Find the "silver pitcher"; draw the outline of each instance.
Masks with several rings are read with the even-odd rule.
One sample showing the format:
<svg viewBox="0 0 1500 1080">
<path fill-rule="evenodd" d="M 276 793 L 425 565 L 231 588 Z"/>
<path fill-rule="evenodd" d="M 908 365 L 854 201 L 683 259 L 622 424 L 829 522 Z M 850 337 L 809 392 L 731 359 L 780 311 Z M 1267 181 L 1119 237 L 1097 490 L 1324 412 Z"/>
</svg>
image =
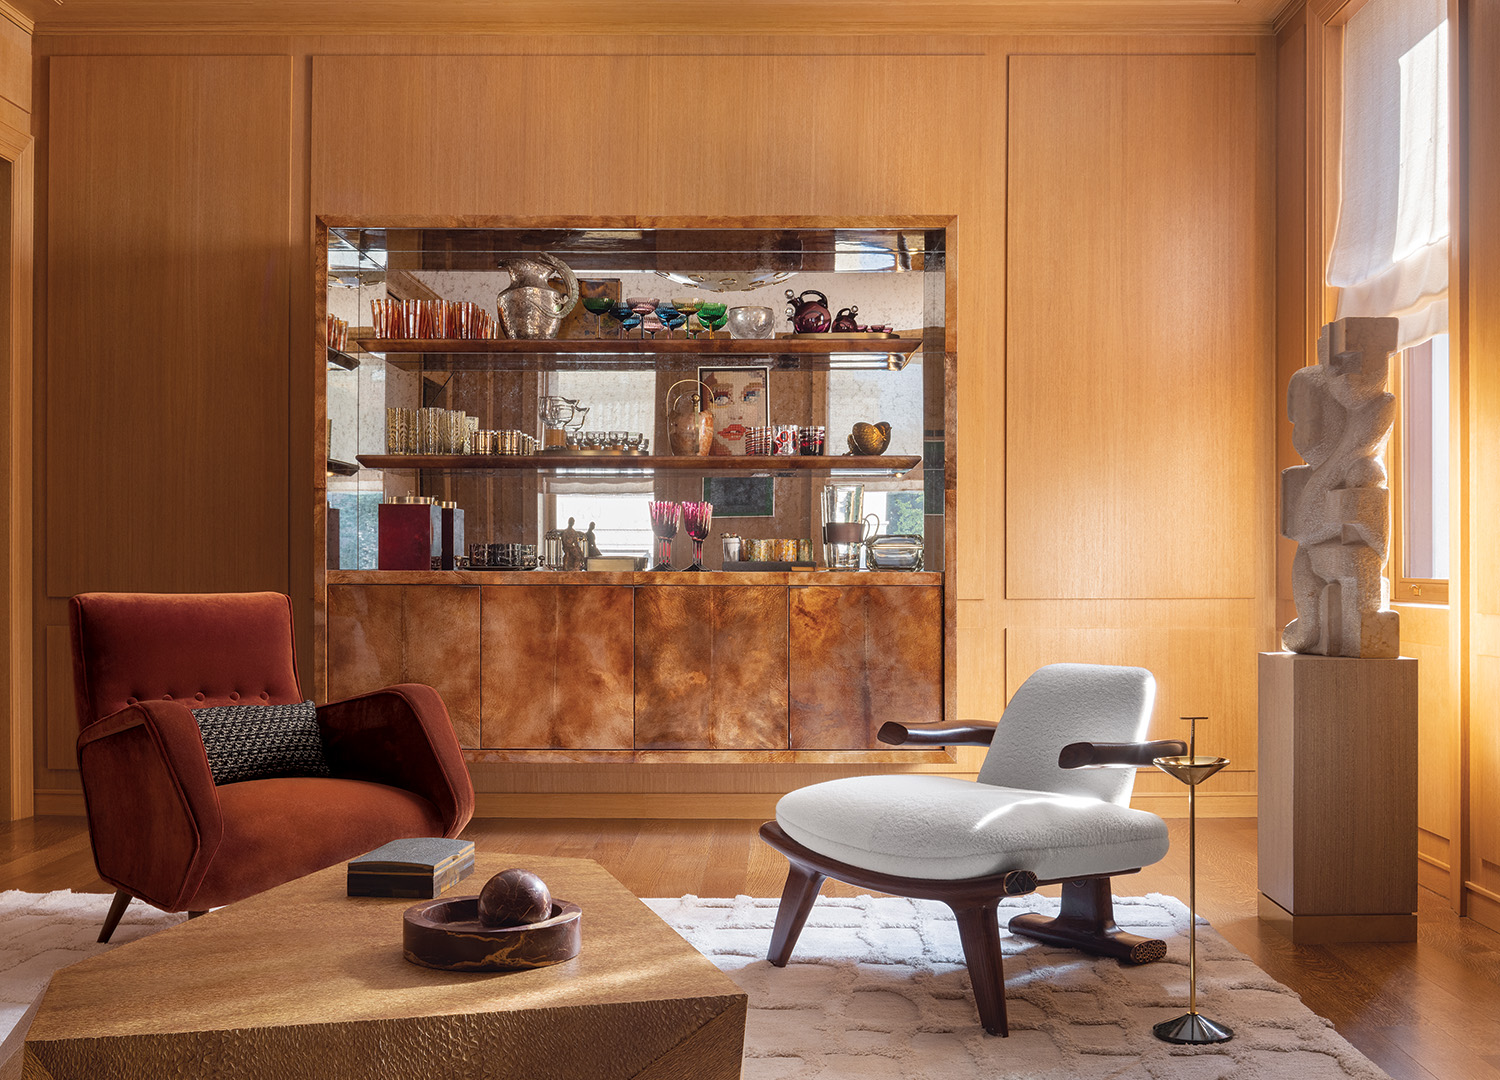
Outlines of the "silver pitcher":
<svg viewBox="0 0 1500 1080">
<path fill-rule="evenodd" d="M 511 283 L 497 295 L 497 310 L 501 324 L 507 336 L 514 339 L 556 339 L 563 319 L 575 308 L 579 294 L 578 280 L 571 269 L 559 259 L 545 252 L 501 261 L 499 267 L 510 275 Z M 566 293 L 559 293 L 550 283 L 555 280 L 563 285 Z"/>
</svg>

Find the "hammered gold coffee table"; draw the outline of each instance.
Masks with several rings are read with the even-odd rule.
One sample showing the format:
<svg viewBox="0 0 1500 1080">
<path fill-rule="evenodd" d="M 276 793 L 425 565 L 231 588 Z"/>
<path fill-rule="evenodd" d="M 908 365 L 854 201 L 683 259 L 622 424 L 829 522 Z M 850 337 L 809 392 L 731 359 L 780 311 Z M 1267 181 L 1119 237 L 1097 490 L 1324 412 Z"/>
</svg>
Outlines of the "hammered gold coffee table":
<svg viewBox="0 0 1500 1080">
<path fill-rule="evenodd" d="M 746 995 L 601 867 L 590 860 L 480 853 L 475 872 L 449 895 L 475 894 L 491 874 L 518 865 L 539 873 L 556 897 L 582 905 L 582 946 L 579 956 L 556 966 L 510 973 L 458 974 L 418 967 L 402 957 L 402 913 L 414 901 L 347 897 L 343 864 L 317 873 L 56 972 L 25 1041 L 26 1080 L 120 1080 L 147 1077 L 356 1080 L 437 1078 L 739 1078 L 746 1016 Z"/>
</svg>

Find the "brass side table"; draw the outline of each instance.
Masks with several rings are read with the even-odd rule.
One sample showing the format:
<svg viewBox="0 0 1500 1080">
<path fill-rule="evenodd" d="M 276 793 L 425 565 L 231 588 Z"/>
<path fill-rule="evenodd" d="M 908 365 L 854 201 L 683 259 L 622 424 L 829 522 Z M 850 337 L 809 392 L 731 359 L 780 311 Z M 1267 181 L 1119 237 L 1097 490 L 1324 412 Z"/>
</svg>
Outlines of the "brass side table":
<svg viewBox="0 0 1500 1080">
<path fill-rule="evenodd" d="M 1227 1041 L 1233 1037 L 1233 1031 L 1226 1026 L 1199 1013 L 1196 1007 L 1196 818 L 1195 795 L 1197 786 L 1230 763 L 1225 757 L 1196 756 L 1196 722 L 1207 717 L 1181 717 L 1191 722 L 1191 730 L 1188 755 L 1160 757 L 1153 759 L 1154 766 L 1188 786 L 1189 814 L 1190 941 L 1189 946 L 1189 1011 L 1181 1016 L 1154 1025 L 1154 1033 L 1159 1039 L 1176 1044 L 1213 1044 Z"/>
</svg>

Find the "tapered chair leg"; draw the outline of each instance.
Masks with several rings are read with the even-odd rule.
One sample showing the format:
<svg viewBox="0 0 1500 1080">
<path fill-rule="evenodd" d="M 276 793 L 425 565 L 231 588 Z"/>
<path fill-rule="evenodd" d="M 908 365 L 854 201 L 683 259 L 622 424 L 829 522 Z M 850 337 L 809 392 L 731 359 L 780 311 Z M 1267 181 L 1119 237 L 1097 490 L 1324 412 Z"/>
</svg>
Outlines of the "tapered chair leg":
<svg viewBox="0 0 1500 1080">
<path fill-rule="evenodd" d="M 1068 947 L 1099 955 L 1111 956 L 1133 964 L 1149 963 L 1162 959 L 1166 952 L 1166 942 L 1125 932 L 1115 925 L 1109 877 L 1095 877 L 1066 882 L 1062 888 L 1062 903 L 1059 915 L 1052 919 L 1037 913 L 1018 914 L 1008 922 L 1010 932 L 1064 947 Z"/>
<path fill-rule="evenodd" d="M 132 899 L 130 894 L 122 890 L 117 890 L 97 940 L 101 943 L 109 943 L 113 933 Z"/>
<path fill-rule="evenodd" d="M 1002 958 L 997 911 L 999 898 L 967 906 L 951 905 L 956 916 L 962 945 L 978 1012 L 983 1026 L 991 1034 L 1008 1037 L 1008 1027 L 1004 989 Z"/>
<path fill-rule="evenodd" d="M 779 907 L 768 954 L 768 961 L 779 968 L 786 965 L 826 876 L 792 861 Z"/>
</svg>

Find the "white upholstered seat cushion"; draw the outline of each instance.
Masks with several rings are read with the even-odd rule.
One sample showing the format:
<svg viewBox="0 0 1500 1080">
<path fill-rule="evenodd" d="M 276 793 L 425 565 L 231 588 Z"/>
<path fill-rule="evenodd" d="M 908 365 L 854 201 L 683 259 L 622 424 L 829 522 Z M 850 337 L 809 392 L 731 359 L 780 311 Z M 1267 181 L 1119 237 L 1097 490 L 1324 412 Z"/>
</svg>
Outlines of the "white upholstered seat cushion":
<svg viewBox="0 0 1500 1080">
<path fill-rule="evenodd" d="M 956 880 L 1021 869 L 1032 870 L 1043 881 L 1136 869 L 1153 863 L 1165 856 L 1169 843 L 1166 825 L 1157 815 L 1088 797 L 999 787 L 947 776 L 898 774 L 847 778 L 816 784 L 791 792 L 778 801 L 775 818 L 785 832 L 798 843 L 831 859 L 880 873 L 921 879 Z"/>
</svg>

